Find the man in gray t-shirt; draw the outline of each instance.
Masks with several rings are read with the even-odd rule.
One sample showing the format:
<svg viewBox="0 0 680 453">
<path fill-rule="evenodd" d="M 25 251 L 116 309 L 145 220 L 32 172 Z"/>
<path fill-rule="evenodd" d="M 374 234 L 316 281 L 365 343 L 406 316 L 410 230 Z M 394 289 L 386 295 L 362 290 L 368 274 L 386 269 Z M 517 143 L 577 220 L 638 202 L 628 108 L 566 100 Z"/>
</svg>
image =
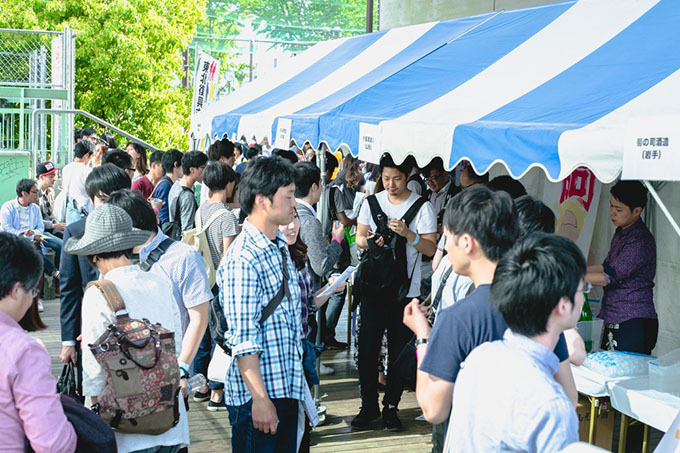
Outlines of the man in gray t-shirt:
<svg viewBox="0 0 680 453">
<path fill-rule="evenodd" d="M 194 219 L 198 207 L 193 189 L 195 182 L 202 182 L 202 175 L 207 163 L 207 156 L 203 153 L 199 151 L 192 151 L 185 154 L 182 159 L 182 167 L 184 176 L 173 184 L 168 196 L 168 206 L 169 222 L 180 222 L 182 233 L 194 228 Z"/>
</svg>

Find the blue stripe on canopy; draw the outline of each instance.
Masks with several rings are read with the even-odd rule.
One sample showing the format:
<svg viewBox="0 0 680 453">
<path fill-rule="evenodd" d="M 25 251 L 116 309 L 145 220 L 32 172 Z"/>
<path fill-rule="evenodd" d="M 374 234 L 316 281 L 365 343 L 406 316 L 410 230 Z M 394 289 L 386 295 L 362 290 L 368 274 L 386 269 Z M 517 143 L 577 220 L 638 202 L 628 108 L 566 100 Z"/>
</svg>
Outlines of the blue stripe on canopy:
<svg viewBox="0 0 680 453">
<path fill-rule="evenodd" d="M 359 122 L 376 124 L 384 120 L 394 119 L 431 102 L 455 89 L 497 61 L 545 27 L 571 7 L 575 2 L 567 2 L 547 7 L 526 9 L 499 14 L 450 43 L 435 51 L 328 113 L 319 118 L 319 137 L 333 149 L 345 142 L 356 155 L 359 141 Z"/>
<path fill-rule="evenodd" d="M 455 129 L 449 164 L 453 165 L 464 156 L 472 157 L 477 171 L 482 173 L 497 159 L 503 159 L 513 175 L 521 175 L 532 163 L 541 163 L 553 179 L 560 175 L 559 138 L 563 132 L 585 126 L 601 118 L 645 92 L 680 68 L 680 53 L 676 50 L 680 39 L 680 10 L 677 6 L 677 0 L 663 0 L 632 24 L 590 55 L 543 85 L 475 122 L 459 126 Z"/>
<path fill-rule="evenodd" d="M 327 76 L 328 72 L 344 65 L 384 36 L 387 32 L 377 32 L 348 39 L 343 43 L 315 63 L 313 70 L 303 71 L 265 94 L 225 114 L 216 116 L 212 121 L 212 132 L 220 137 L 225 133 L 237 131 L 240 117 L 245 114 L 256 113 L 281 102 L 297 94 Z"/>
<path fill-rule="evenodd" d="M 327 97 L 291 115 L 284 116 L 292 120 L 291 137 L 299 143 L 309 139 L 313 143 L 318 143 L 318 117 L 356 96 L 431 52 L 441 47 L 464 32 L 497 13 L 490 13 L 472 17 L 440 22 L 435 25 L 413 43 L 383 64 L 352 83 Z M 273 124 L 272 136 L 275 136 L 278 119 Z"/>
</svg>

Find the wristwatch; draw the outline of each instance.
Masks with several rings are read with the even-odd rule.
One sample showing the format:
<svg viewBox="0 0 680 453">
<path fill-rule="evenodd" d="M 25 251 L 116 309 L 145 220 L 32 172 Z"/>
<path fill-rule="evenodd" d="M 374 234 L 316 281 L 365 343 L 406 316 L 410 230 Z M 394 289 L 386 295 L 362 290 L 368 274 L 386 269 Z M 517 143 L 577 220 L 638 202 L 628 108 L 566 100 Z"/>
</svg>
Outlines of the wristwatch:
<svg viewBox="0 0 680 453">
<path fill-rule="evenodd" d="M 417 348 L 418 346 L 423 345 L 427 345 L 428 341 L 428 338 L 418 338 L 420 339 L 416 339 L 414 346 Z"/>
</svg>

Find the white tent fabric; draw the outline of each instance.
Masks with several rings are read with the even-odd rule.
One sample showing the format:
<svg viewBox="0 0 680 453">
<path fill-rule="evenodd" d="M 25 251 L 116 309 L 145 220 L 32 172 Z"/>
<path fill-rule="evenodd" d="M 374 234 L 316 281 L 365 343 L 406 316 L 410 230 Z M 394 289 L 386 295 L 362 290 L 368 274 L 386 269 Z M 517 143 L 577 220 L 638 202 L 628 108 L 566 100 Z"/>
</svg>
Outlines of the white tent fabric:
<svg viewBox="0 0 680 453">
<path fill-rule="evenodd" d="M 323 141 L 334 150 L 345 144 L 356 155 L 361 147 L 360 135 L 370 135 L 372 151 L 360 157 L 373 161 L 383 152 L 390 152 L 398 162 L 411 153 L 422 166 L 438 155 L 450 169 L 463 159 L 469 159 L 480 174 L 497 162 L 502 162 L 516 178 L 537 165 L 554 182 L 567 177 L 578 166 L 587 165 L 603 183 L 615 180 L 621 170 L 625 130 L 630 118 L 680 114 L 680 3 L 676 0 L 579 0 L 408 27 L 319 44 L 291 61 L 291 68 L 279 71 L 272 79 L 260 80 L 214 105 L 192 119 L 194 137 L 275 136 L 279 120 L 290 121 L 290 137 L 300 144 L 308 139 L 314 146 Z"/>
</svg>

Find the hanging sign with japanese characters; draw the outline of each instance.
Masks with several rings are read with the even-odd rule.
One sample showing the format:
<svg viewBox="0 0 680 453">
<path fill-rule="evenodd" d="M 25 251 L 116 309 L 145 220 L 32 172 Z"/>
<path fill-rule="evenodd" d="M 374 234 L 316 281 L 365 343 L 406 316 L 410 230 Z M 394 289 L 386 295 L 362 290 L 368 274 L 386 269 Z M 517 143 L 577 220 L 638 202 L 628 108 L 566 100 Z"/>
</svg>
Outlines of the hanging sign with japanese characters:
<svg viewBox="0 0 680 453">
<path fill-rule="evenodd" d="M 379 125 L 375 124 L 365 123 L 361 122 L 359 126 L 359 139 L 358 156 L 360 160 L 371 163 L 378 164 L 381 156 L 379 141 Z"/>
<path fill-rule="evenodd" d="M 292 120 L 289 118 L 279 118 L 278 121 L 277 128 L 274 145 L 275 147 L 283 149 L 288 149 L 290 146 L 291 131 L 292 125 Z"/>
<path fill-rule="evenodd" d="M 624 147 L 622 179 L 633 180 L 643 180 L 680 181 L 680 117 L 653 117 L 633 119 L 629 121 Z"/>
</svg>

